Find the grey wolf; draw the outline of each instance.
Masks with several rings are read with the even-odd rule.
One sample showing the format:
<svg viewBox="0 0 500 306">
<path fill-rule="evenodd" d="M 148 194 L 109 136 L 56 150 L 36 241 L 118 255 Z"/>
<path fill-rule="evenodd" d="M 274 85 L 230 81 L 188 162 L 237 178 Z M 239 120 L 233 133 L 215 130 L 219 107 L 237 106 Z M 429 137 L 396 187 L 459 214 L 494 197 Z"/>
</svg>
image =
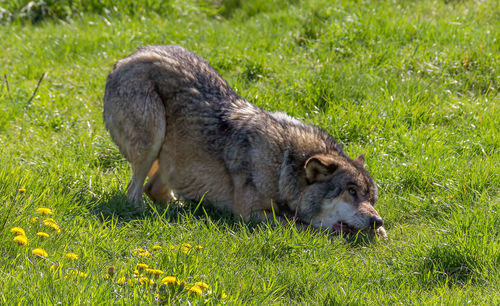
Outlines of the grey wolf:
<svg viewBox="0 0 500 306">
<path fill-rule="evenodd" d="M 374 207 L 377 200 L 377 186 L 365 168 L 363 155 L 350 160 L 336 140 L 320 128 L 307 125 L 283 113 L 263 110 L 237 95 L 221 76 L 199 56 L 179 46 L 146 46 L 116 63 L 107 79 L 104 98 L 104 122 L 116 145 L 131 165 L 133 173 L 127 191 L 129 201 L 141 210 L 143 190 L 154 202 L 165 203 L 173 200 L 175 195 L 182 198 L 197 201 L 203 197 L 205 202 L 231 211 L 237 218 L 265 220 L 267 215 L 289 216 L 313 228 L 336 232 L 351 233 L 363 230 L 384 234 L 383 221 Z"/>
</svg>

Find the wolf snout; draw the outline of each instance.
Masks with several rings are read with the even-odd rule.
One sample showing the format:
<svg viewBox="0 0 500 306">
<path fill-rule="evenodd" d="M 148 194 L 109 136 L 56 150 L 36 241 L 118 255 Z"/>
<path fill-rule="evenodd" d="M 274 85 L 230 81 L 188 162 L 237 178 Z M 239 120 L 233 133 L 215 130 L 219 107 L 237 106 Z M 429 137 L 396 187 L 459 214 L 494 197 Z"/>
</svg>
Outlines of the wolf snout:
<svg viewBox="0 0 500 306">
<path fill-rule="evenodd" d="M 384 223 L 383 219 L 379 217 L 371 217 L 369 223 L 370 221 L 370 226 L 372 226 L 376 229 L 380 228 Z"/>
</svg>

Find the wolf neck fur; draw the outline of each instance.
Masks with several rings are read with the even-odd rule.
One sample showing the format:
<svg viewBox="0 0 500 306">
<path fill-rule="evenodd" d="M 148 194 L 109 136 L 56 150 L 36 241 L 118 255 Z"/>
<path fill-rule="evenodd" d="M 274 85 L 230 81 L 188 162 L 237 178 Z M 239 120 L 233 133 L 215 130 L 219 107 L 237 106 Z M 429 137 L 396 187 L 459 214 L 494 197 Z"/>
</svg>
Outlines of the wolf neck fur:
<svg viewBox="0 0 500 306">
<path fill-rule="evenodd" d="M 334 138 L 319 128 L 307 125 L 281 112 L 273 113 L 261 109 L 261 115 L 266 116 L 267 120 L 274 121 L 273 124 L 268 124 L 266 130 L 260 132 L 267 134 L 266 139 L 270 137 L 281 149 L 281 155 L 276 162 L 280 162 L 275 169 L 279 169 L 278 193 L 277 200 L 281 207 L 286 206 L 285 208 L 296 214 L 298 209 L 302 192 L 308 184 L 305 177 L 305 162 L 312 156 L 316 154 L 325 154 L 332 155 L 340 159 L 348 159 L 342 149 L 341 145 L 336 142 Z"/>
</svg>

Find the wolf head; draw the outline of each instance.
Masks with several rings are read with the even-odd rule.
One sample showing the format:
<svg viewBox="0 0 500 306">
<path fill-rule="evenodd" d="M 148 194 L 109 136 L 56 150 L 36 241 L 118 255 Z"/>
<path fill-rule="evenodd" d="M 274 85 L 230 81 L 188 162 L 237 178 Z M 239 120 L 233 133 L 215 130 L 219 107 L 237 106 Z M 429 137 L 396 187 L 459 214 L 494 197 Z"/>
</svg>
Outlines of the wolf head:
<svg viewBox="0 0 500 306">
<path fill-rule="evenodd" d="M 307 159 L 304 166 L 305 178 L 307 183 L 301 194 L 298 204 L 296 208 L 299 219 L 310 224 L 314 228 L 347 234 L 355 233 L 361 230 L 372 233 L 376 231 L 379 236 L 385 235 L 382 219 L 374 207 L 377 200 L 377 189 L 376 185 L 364 166 L 364 155 L 360 156 L 354 160 L 338 155 L 318 154 Z"/>
</svg>

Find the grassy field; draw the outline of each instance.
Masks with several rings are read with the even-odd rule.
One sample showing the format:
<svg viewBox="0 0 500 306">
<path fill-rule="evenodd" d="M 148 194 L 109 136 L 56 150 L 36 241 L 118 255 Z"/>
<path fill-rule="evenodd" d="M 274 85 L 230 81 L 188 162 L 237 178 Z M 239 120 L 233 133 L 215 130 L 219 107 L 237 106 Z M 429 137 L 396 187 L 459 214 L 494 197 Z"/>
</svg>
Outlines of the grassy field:
<svg viewBox="0 0 500 306">
<path fill-rule="evenodd" d="M 150 304 L 154 303 L 265 304 L 500 304 L 500 6 L 497 1 L 296 1 L 154 1 L 34 1 L 0 1 L 0 153 L 0 304 Z M 364 152 L 369 170 L 379 186 L 378 212 L 385 218 L 389 240 L 367 244 L 274 226 L 240 223 L 225 213 L 191 203 L 173 203 L 166 208 L 153 205 L 141 215 L 126 204 L 124 193 L 132 171 L 111 140 L 102 123 L 102 97 L 107 74 L 117 60 L 148 44 L 180 44 L 206 58 L 241 96 L 266 109 L 284 111 L 308 123 L 322 127 L 340 141 L 351 158 Z M 25 230 L 26 242 L 10 233 L 15 226 Z M 199 281 L 209 285 L 200 295 L 192 286 Z M 179 283 L 161 285 L 166 276 L 176 276 Z M 136 266 L 140 262 L 163 272 L 146 270 Z M 52 208 L 52 216 L 36 210 L 40 207 Z M 40 247 L 48 253 L 41 257 L 32 252 Z M 66 254 L 75 252 L 77 260 Z M 45 231 L 50 237 L 36 235 Z"/>
</svg>

